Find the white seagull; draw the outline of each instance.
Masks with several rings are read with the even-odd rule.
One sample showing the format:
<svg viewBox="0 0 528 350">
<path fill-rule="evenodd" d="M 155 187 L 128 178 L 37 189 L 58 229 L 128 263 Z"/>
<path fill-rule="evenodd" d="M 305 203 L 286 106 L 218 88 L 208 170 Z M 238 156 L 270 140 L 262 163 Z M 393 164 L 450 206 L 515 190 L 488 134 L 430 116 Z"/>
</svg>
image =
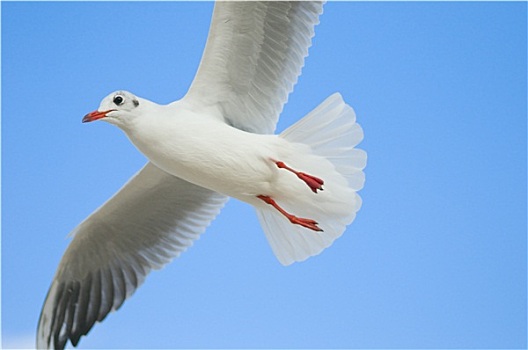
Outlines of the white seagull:
<svg viewBox="0 0 528 350">
<path fill-rule="evenodd" d="M 363 187 L 366 153 L 354 147 L 363 139 L 363 131 L 356 122 L 354 112 L 337 93 L 328 98 L 310 113 L 279 135 L 273 134 L 280 113 L 301 71 L 322 7 L 322 2 L 218 2 L 215 6 L 206 47 L 196 76 L 188 92 L 182 99 L 167 105 L 159 105 L 125 91 L 114 92 L 103 99 L 98 109 L 86 115 L 82 122 L 105 121 L 118 126 L 150 161 L 112 197 L 71 232 L 74 237 L 61 260 L 44 303 L 37 330 L 37 347 L 63 349 L 69 340 L 75 347 L 83 335 L 131 296 L 152 269 L 159 269 L 188 248 L 215 218 L 230 196 L 254 206 L 267 239 L 280 263 L 287 265 L 318 254 L 333 243 L 353 220 L 362 202 L 356 192 Z"/>
</svg>

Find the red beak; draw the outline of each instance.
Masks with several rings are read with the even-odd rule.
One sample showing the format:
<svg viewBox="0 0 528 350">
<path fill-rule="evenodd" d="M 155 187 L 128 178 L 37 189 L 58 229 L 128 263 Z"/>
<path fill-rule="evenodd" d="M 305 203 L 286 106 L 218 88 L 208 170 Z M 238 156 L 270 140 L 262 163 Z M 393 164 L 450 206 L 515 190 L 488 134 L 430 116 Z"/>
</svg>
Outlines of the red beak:
<svg viewBox="0 0 528 350">
<path fill-rule="evenodd" d="M 90 122 L 106 117 L 106 114 L 115 110 L 99 111 L 96 110 L 85 115 L 82 120 L 83 123 Z"/>
</svg>

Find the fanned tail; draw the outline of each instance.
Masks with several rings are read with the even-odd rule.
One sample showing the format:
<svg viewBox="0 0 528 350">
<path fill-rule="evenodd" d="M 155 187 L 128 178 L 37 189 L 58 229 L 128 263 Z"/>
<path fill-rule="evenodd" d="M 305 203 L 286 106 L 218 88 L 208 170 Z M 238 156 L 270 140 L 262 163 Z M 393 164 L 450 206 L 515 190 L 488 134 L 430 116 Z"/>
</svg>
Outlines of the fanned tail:
<svg viewBox="0 0 528 350">
<path fill-rule="evenodd" d="M 284 210 L 299 216 L 315 220 L 324 232 L 317 232 L 298 225 L 293 225 L 286 217 L 269 205 L 257 206 L 257 213 L 262 226 L 274 253 L 284 266 L 297 261 L 302 261 L 311 256 L 316 255 L 329 246 L 345 231 L 347 225 L 352 222 L 361 206 L 361 199 L 357 193 L 364 185 L 365 178 L 363 170 L 366 165 L 366 152 L 355 147 L 363 138 L 363 132 L 356 119 L 353 109 L 344 102 L 340 94 L 336 93 L 332 95 L 301 120 L 280 134 L 280 137 L 293 144 L 295 155 L 285 154 L 281 160 L 292 167 L 313 175 L 324 180 L 324 191 L 313 192 L 307 187 L 300 186 L 293 195 L 277 198 Z"/>
</svg>

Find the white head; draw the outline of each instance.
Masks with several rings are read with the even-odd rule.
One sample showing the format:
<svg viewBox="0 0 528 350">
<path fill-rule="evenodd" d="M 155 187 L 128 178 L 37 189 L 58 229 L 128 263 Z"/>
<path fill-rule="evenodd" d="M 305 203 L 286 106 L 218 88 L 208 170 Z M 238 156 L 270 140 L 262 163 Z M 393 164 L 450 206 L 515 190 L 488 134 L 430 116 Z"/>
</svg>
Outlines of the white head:
<svg viewBox="0 0 528 350">
<path fill-rule="evenodd" d="M 121 127 L 128 125 L 142 113 L 146 100 L 141 99 L 126 91 L 117 91 L 110 94 L 103 99 L 98 109 L 84 116 L 82 120 L 83 123 L 90 122 L 101 119 L 102 120 Z"/>
</svg>

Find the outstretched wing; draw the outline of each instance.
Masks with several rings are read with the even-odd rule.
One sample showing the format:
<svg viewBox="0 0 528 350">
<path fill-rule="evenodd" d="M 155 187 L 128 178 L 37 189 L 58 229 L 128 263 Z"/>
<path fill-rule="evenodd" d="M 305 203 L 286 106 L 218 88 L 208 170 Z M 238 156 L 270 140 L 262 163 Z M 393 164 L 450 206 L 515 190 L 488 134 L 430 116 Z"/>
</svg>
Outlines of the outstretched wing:
<svg viewBox="0 0 528 350">
<path fill-rule="evenodd" d="M 195 185 L 173 176 L 148 163 L 115 195 L 91 215 L 74 230 L 74 237 L 59 265 L 42 310 L 37 331 L 37 348 L 48 348 L 63 349 L 69 339 L 75 346 L 82 335 L 86 335 L 96 321 L 102 321 L 110 312 L 118 309 L 122 304 L 141 284 L 151 269 L 159 269 L 189 247 L 216 216 L 227 200 L 226 196 Z"/>
<path fill-rule="evenodd" d="M 286 2 L 282 1 L 263 2 L 243 1 L 223 1 L 216 3 L 206 47 L 197 74 L 185 99 L 197 106 L 210 106 L 217 107 L 227 123 L 240 129 L 256 133 L 273 133 L 280 113 L 287 98 L 298 78 L 314 34 L 314 28 L 322 11 L 323 2 L 305 1 Z"/>
</svg>

